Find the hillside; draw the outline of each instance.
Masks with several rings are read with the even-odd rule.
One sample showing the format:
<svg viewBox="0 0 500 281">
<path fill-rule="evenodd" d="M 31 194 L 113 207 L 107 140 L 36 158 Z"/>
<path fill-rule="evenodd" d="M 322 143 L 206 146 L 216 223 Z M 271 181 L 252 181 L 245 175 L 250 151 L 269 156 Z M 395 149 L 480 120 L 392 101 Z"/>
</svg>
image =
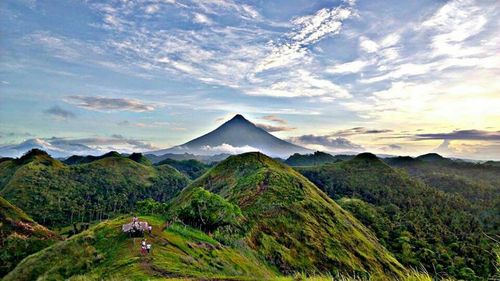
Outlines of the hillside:
<svg viewBox="0 0 500 281">
<path fill-rule="evenodd" d="M 153 236 L 145 235 L 149 242 L 153 245 L 151 254 L 146 256 L 140 253 L 140 239 L 133 239 L 120 232 L 121 225 L 129 222 L 131 218 L 120 218 L 109 221 L 103 222 L 92 228 L 25 259 L 11 272 L 3 280 L 33 280 L 40 277 L 51 280 L 61 280 L 73 277 L 69 280 L 101 280 L 105 279 L 122 280 L 161 280 L 178 277 L 223 278 L 227 276 L 257 279 L 268 279 L 278 274 L 257 258 L 250 249 L 236 249 L 223 245 L 204 233 L 189 227 L 174 224 L 166 228 L 163 219 L 156 217 L 140 217 L 140 220 L 147 220 L 153 227 Z"/>
<path fill-rule="evenodd" d="M 221 206 L 213 209 L 215 213 L 207 213 L 203 223 L 223 237 L 237 237 L 282 273 L 307 272 L 355 273 L 362 276 L 369 274 L 387 276 L 400 274 L 404 268 L 380 245 L 375 237 L 362 225 L 310 182 L 292 169 L 260 153 L 246 153 L 241 155 L 230 157 L 213 168 L 183 191 L 172 203 L 170 214 L 175 214 L 186 223 L 200 226 L 201 222 L 189 210 L 198 209 L 198 203 L 210 210 L 211 206 Z M 213 217 L 225 218 L 215 223 Z M 223 208 L 230 210 L 224 213 L 217 212 Z M 216 230 L 219 223 L 223 230 Z M 233 213 L 233 221 L 227 218 Z M 240 209 L 242 218 L 238 216 Z"/>
<path fill-rule="evenodd" d="M 37 252 L 59 240 L 59 236 L 46 228 L 38 224 L 20 209 L 14 206 L 2 197 L 0 197 L 0 277 L 4 276 L 8 272 L 14 268 L 22 259 L 31 254 Z"/>
<path fill-rule="evenodd" d="M 297 168 L 300 172 L 334 199 L 339 200 L 341 204 L 375 232 L 382 243 L 405 265 L 415 267 L 424 265 L 428 272 L 441 276 L 452 276 L 469 280 L 481 280 L 493 275 L 495 270 L 494 265 L 495 259 L 492 255 L 492 242 L 484 236 L 478 219 L 474 216 L 470 204 L 460 195 L 444 193 L 413 178 L 403 171 L 395 170 L 372 154 L 363 153 L 348 161 L 314 167 L 303 167 Z M 361 201 L 343 199 L 344 197 L 363 200 Z"/>
<path fill-rule="evenodd" d="M 64 225 L 79 221 L 92 221 L 131 211 L 138 200 L 150 198 L 163 202 L 171 198 L 189 183 L 189 179 L 178 171 L 167 165 L 151 166 L 147 162 L 143 162 L 141 157 L 137 157 L 138 162 L 123 156 L 113 153 L 89 163 L 68 165 L 52 158 L 43 151 L 33 150 L 20 158 L 9 160 L 0 163 L 0 173 L 3 179 L 0 189 L 0 195 L 24 210 L 37 221 L 47 226 Z"/>
<path fill-rule="evenodd" d="M 135 241 L 120 232 L 120 226 L 131 218 L 120 218 L 104 222 L 67 240 L 23 260 L 4 280 L 29 280 L 41 276 L 48 279 L 92 280 L 96 278 L 146 280 L 181 277 L 224 280 L 267 280 L 297 272 L 316 274 L 321 273 L 358 275 L 383 280 L 404 274 L 404 269 L 378 242 L 372 233 L 306 179 L 290 168 L 260 153 L 249 153 L 241 155 L 232 156 L 215 167 L 169 202 L 165 220 L 175 223 L 167 227 L 164 219 L 157 217 L 142 217 L 153 225 L 153 236 L 147 239 L 153 243 L 152 255 L 144 256 L 139 255 L 139 240 Z"/>
<path fill-rule="evenodd" d="M 407 157 L 405 160 L 400 157 L 384 159 L 390 165 L 404 170 L 411 175 L 418 178 L 427 184 L 440 190 L 447 193 L 459 195 L 466 199 L 473 209 L 475 214 L 479 217 L 486 231 L 493 233 L 500 233 L 500 190 L 500 167 L 496 167 L 487 163 L 475 163 L 453 160 L 442 157 L 436 154 L 422 156 L 415 158 Z"/>
</svg>

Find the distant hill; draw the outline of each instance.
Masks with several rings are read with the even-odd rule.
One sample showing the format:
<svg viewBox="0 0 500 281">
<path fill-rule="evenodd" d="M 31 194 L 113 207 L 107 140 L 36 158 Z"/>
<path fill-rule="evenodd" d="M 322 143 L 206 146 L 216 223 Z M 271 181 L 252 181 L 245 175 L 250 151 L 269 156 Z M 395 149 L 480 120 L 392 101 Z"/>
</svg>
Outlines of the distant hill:
<svg viewBox="0 0 500 281">
<path fill-rule="evenodd" d="M 137 201 L 147 198 L 152 198 L 158 201 L 166 201 L 176 194 L 189 183 L 189 179 L 174 168 L 168 165 L 161 165 L 153 166 L 140 155 L 127 157 L 114 153 L 109 153 L 88 163 L 68 165 L 54 159 L 44 152 L 39 150 L 32 150 L 21 158 L 4 161 L 0 163 L 0 195 L 24 210 L 37 221 L 45 225 L 66 225 L 76 221 L 88 221 L 106 218 L 113 215 L 131 211 Z"/>
<path fill-rule="evenodd" d="M 156 164 L 157 165 L 164 165 L 166 164 L 171 166 L 183 173 L 191 179 L 195 179 L 199 177 L 207 171 L 212 165 L 205 164 L 197 160 L 193 159 L 185 160 L 180 160 L 166 159 Z"/>
<path fill-rule="evenodd" d="M 285 163 L 291 166 L 307 166 L 323 164 L 328 163 L 332 163 L 338 161 L 335 157 L 330 154 L 322 152 L 317 151 L 313 153 L 315 154 L 302 154 L 296 153 L 292 155 L 287 159 L 286 158 Z"/>
<path fill-rule="evenodd" d="M 232 156 L 220 163 L 194 182 L 172 201 L 172 211 L 182 217 L 187 215 L 182 215 L 186 207 L 196 209 L 193 204 L 195 198 L 199 198 L 200 187 L 209 192 L 217 195 L 240 208 L 244 217 L 243 230 L 235 230 L 249 246 L 268 262 L 279 269 L 281 273 L 304 272 L 336 272 L 396 276 L 404 270 L 399 264 L 378 242 L 367 229 L 330 199 L 314 185 L 291 168 L 259 153 L 247 153 L 240 155 Z"/>
<path fill-rule="evenodd" d="M 289 143 L 274 136 L 261 128 L 258 127 L 246 119 L 241 115 L 238 114 L 213 131 L 206 134 L 181 145 L 167 149 L 150 152 L 158 156 L 167 153 L 189 153 L 199 155 L 213 155 L 222 153 L 237 154 L 250 151 L 259 151 L 273 157 L 280 157 L 285 158 L 295 153 L 310 153 L 312 151 L 303 147 Z"/>
<path fill-rule="evenodd" d="M 11 270 L 25 257 L 41 250 L 61 239 L 57 234 L 38 224 L 20 209 L 16 207 L 2 197 L 0 197 L 0 278 Z"/>
<path fill-rule="evenodd" d="M 196 155 L 188 153 L 177 154 L 175 153 L 168 153 L 159 155 L 149 154 L 145 154 L 144 156 L 149 159 L 153 163 L 158 163 L 164 160 L 169 159 L 180 161 L 185 160 L 196 160 L 201 162 L 205 164 L 211 164 L 215 162 L 219 162 L 225 159 L 231 155 L 229 154 L 204 155 Z"/>
<path fill-rule="evenodd" d="M 360 220 L 373 230 L 382 244 L 386 246 L 404 265 L 414 267 L 424 265 L 428 272 L 437 272 L 442 276 L 447 275 L 466 280 L 480 280 L 493 276 L 495 259 L 491 254 L 494 243 L 483 235 L 483 229 L 472 205 L 462 196 L 443 192 L 410 176 L 403 170 L 393 168 L 371 153 L 363 153 L 351 160 L 311 167 L 301 167 L 295 168 L 334 199 L 339 201 L 343 207 L 349 210 Z M 396 159 L 400 163 L 449 163 L 445 160 L 433 161 L 407 158 Z M 440 159 L 433 155 L 431 159 Z"/>
</svg>

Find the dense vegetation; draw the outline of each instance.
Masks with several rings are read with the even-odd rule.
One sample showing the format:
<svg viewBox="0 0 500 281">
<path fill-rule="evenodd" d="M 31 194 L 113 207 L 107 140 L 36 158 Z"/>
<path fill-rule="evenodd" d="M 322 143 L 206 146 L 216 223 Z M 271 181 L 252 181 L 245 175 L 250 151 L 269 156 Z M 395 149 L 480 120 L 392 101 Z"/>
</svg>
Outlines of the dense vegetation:
<svg viewBox="0 0 500 281">
<path fill-rule="evenodd" d="M 223 227 L 214 232 L 214 237 L 220 237 L 220 241 L 231 244 L 245 244 L 255 251 L 271 265 L 284 274 L 290 274 L 294 272 L 306 272 L 311 274 L 321 272 L 357 274 L 363 276 L 399 276 L 404 269 L 378 242 L 370 232 L 348 213 L 343 210 L 333 201 L 301 175 L 289 167 L 260 153 L 248 153 L 229 157 L 193 183 L 171 202 L 170 213 L 178 213 L 187 206 L 196 206 L 200 204 L 193 202 L 202 189 L 209 191 L 204 197 L 214 197 L 210 193 L 216 194 L 225 200 L 214 204 L 225 205 L 229 202 L 238 206 L 244 218 L 238 219 L 243 227 Z M 232 206 L 229 213 L 238 212 Z M 180 221 L 189 224 L 191 219 Z M 218 196 L 214 201 L 221 201 Z M 197 221 L 193 226 L 199 226 Z"/>
<path fill-rule="evenodd" d="M 493 253 L 493 242 L 486 237 L 470 203 L 459 194 L 445 193 L 409 176 L 406 172 L 396 170 L 385 164 L 374 155 L 365 153 L 359 155 L 352 160 L 314 167 L 305 167 L 297 168 L 300 172 L 322 189 L 331 197 L 340 202 L 342 206 L 350 211 L 359 219 L 376 233 L 381 242 L 405 265 L 415 267 L 425 266 L 427 271 L 438 276 L 452 276 L 468 280 L 476 280 L 485 279 L 494 275 L 496 258 Z"/>
<path fill-rule="evenodd" d="M 138 155 L 133 156 L 134 160 L 112 153 L 98 159 L 85 164 L 66 165 L 52 158 L 43 151 L 33 150 L 21 158 L 0 162 L 0 174 L 4 174 L 7 179 L 3 181 L 0 187 L 0 194 L 14 204 L 27 212 L 33 219 L 47 226 L 66 225 L 75 222 L 99 220 L 123 213 L 132 211 L 137 201 L 148 198 L 163 202 L 171 198 L 187 185 L 189 181 L 187 177 L 168 165 L 151 166 Z"/>
<path fill-rule="evenodd" d="M 411 175 L 420 179 L 430 186 L 437 188 L 447 193 L 461 195 L 470 205 L 473 209 L 474 213 L 480 220 L 485 230 L 491 234 L 500 233 L 500 166 L 491 165 L 492 161 L 487 162 L 483 164 L 447 159 L 435 154 L 428 154 L 416 158 L 404 157 L 389 158 L 384 161 L 394 167 L 402 168 Z"/>
<path fill-rule="evenodd" d="M 302 154 L 296 153 L 292 155 L 287 159 L 285 161 L 286 164 L 292 166 L 310 166 L 319 165 L 327 163 L 334 163 L 342 160 L 342 157 L 338 157 L 327 153 L 317 151 L 312 154 Z"/>
<path fill-rule="evenodd" d="M 0 198 L 0 277 L 2 277 L 15 267 L 22 259 L 31 254 L 35 253 L 61 239 L 56 234 L 35 222 L 26 214 L 21 210 L 8 202 L 8 201 L 1 197 Z"/>
<path fill-rule="evenodd" d="M 169 165 L 175 168 L 186 175 L 191 179 L 195 179 L 199 177 L 205 173 L 211 166 L 211 165 L 203 163 L 199 161 L 194 159 L 180 160 L 176 160 L 168 158 L 158 163 L 157 165 Z"/>
</svg>

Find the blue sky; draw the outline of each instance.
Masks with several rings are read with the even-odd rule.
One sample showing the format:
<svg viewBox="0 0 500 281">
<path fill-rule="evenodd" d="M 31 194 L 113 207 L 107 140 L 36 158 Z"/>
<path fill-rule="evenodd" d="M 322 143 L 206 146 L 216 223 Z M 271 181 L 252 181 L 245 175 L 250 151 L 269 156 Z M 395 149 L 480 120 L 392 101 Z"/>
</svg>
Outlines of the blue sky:
<svg viewBox="0 0 500 281">
<path fill-rule="evenodd" d="M 500 159 L 500 4 L 496 1 L 304 1 L 165 0 L 63 1 L 7 0 L 0 3 L 0 145 L 10 145 L 31 139 L 55 146 L 60 143 L 81 144 L 101 150 L 144 151 L 181 144 L 216 127 L 236 113 L 240 113 L 277 136 L 308 147 L 338 153 L 345 151 L 369 151 L 388 154 L 414 155 L 435 151 L 450 156 L 480 159 Z"/>
</svg>

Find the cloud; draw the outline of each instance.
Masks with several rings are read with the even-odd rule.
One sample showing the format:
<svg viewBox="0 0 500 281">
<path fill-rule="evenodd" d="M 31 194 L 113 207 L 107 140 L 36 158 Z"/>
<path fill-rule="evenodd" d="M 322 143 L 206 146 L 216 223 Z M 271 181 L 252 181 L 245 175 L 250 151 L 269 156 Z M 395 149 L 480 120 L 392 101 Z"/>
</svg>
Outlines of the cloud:
<svg viewBox="0 0 500 281">
<path fill-rule="evenodd" d="M 288 123 L 286 120 L 279 117 L 275 115 L 267 115 L 262 117 L 263 121 L 264 120 L 270 121 L 284 125 Z"/>
<path fill-rule="evenodd" d="M 159 11 L 160 7 L 159 5 L 155 4 L 151 5 L 146 6 L 145 11 L 148 14 L 153 14 Z"/>
<path fill-rule="evenodd" d="M 362 60 L 356 60 L 349 62 L 335 65 L 330 67 L 325 70 L 328 73 L 336 74 L 353 73 L 357 73 L 364 69 L 366 67 L 371 64 L 371 62 Z"/>
<path fill-rule="evenodd" d="M 308 54 L 307 46 L 315 43 L 324 38 L 339 33 L 342 26 L 342 21 L 352 16 L 354 12 L 349 8 L 335 7 L 337 8 L 324 8 L 318 11 L 314 14 L 295 18 L 292 22 L 295 30 L 289 33 L 284 43 L 278 43 L 274 46 L 271 54 L 261 61 L 261 62 L 256 68 L 256 72 L 260 72 L 274 68 L 288 66 L 293 63 L 297 63 Z"/>
<path fill-rule="evenodd" d="M 212 20 L 205 15 L 200 13 L 194 13 L 193 16 L 194 14 L 193 20 L 195 23 L 209 25 L 213 24 Z"/>
<path fill-rule="evenodd" d="M 493 131 L 477 130 L 471 129 L 473 130 L 456 130 L 452 132 L 448 133 L 435 133 L 419 134 L 415 135 L 415 139 L 420 140 L 430 140 L 434 139 L 451 140 L 477 140 L 500 141 L 500 131 Z"/>
<path fill-rule="evenodd" d="M 66 110 L 56 105 L 48 109 L 43 112 L 54 117 L 65 120 L 68 119 L 75 118 L 76 116 L 73 112 Z"/>
<path fill-rule="evenodd" d="M 332 133 L 331 136 L 350 136 L 354 135 L 371 134 L 381 134 L 393 132 L 393 130 L 385 129 L 368 129 L 364 127 L 355 127 L 350 129 L 340 130 Z"/>
<path fill-rule="evenodd" d="M 449 157 L 453 157 L 466 159 L 487 160 L 500 160 L 500 144 L 496 143 L 470 142 L 461 142 L 457 140 L 453 140 L 445 139 L 441 144 L 432 150 L 434 152 Z"/>
<path fill-rule="evenodd" d="M 265 130 L 268 132 L 272 132 L 287 131 L 295 130 L 296 129 L 295 127 L 291 127 L 284 125 L 276 125 L 260 124 L 256 124 L 256 126 Z"/>
<path fill-rule="evenodd" d="M 328 151 L 359 151 L 365 149 L 360 145 L 356 144 L 345 138 L 339 137 L 333 137 L 329 135 L 315 135 L 309 134 L 311 135 L 304 135 L 296 137 L 289 138 L 289 142 L 290 141 L 296 144 L 308 147 L 318 145 L 322 147 Z"/>
<path fill-rule="evenodd" d="M 218 146 L 205 146 L 201 147 L 201 151 L 211 154 L 239 154 L 247 152 L 258 151 L 259 151 L 259 149 L 246 145 L 247 146 L 237 147 L 225 143 Z M 182 150 L 182 147 L 178 147 L 181 148 Z"/>
<path fill-rule="evenodd" d="M 135 99 L 121 98 L 113 98 L 94 96 L 76 96 L 69 96 L 66 100 L 67 102 L 83 108 L 92 110 L 101 111 L 125 111 L 140 112 L 151 111 L 155 110 L 157 106 L 152 104 L 147 103 Z"/>
<path fill-rule="evenodd" d="M 147 151 L 157 149 L 156 147 L 144 141 L 125 137 L 120 135 L 114 135 L 110 137 L 73 138 L 60 138 L 56 137 L 48 138 L 36 138 L 30 139 L 18 144 L 0 146 L 0 155 L 6 157 L 19 157 L 31 149 L 36 148 L 44 150 L 54 157 L 67 157 L 71 155 L 99 155 L 113 150 L 118 152 L 127 153 Z"/>
</svg>

